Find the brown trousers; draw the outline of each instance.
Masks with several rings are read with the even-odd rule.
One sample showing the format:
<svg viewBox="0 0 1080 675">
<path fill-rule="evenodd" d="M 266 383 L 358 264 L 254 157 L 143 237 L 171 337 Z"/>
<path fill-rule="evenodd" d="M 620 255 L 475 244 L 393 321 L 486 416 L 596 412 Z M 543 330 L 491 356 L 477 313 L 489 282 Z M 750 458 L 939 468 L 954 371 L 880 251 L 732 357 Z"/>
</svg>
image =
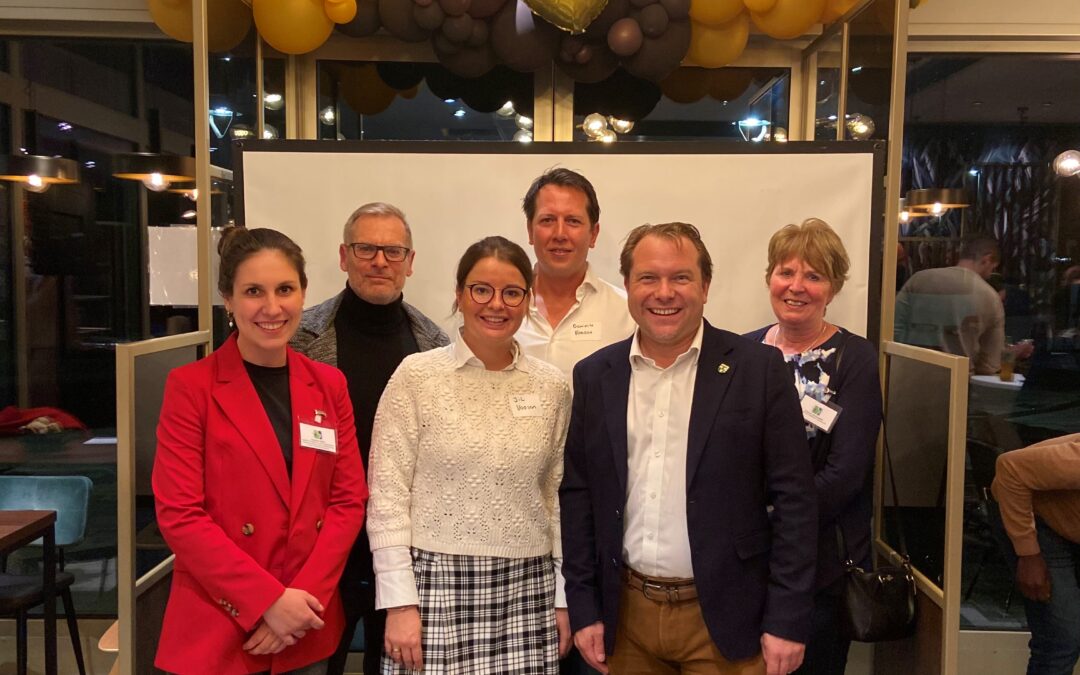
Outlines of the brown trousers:
<svg viewBox="0 0 1080 675">
<path fill-rule="evenodd" d="M 624 584 L 621 595 L 621 601 L 614 652 L 608 659 L 611 675 L 764 675 L 766 671 L 762 655 L 735 662 L 727 660 L 718 650 L 709 635 L 697 599 L 679 602 L 659 602 L 646 598 L 641 591 L 632 589 Z"/>
</svg>

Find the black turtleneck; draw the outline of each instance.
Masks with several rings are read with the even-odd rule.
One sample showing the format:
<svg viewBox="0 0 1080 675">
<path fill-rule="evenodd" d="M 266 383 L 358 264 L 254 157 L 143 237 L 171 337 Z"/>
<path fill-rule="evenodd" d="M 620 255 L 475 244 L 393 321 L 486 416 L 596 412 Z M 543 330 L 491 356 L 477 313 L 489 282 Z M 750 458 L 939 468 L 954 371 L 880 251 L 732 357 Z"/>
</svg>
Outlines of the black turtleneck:
<svg viewBox="0 0 1080 675">
<path fill-rule="evenodd" d="M 358 442 L 364 466 L 367 471 L 373 421 L 378 403 L 387 382 L 405 356 L 419 351 L 401 296 L 389 305 L 378 305 L 366 302 L 348 287 L 334 320 L 336 336 L 338 366 L 346 376 L 354 411 Z"/>
</svg>

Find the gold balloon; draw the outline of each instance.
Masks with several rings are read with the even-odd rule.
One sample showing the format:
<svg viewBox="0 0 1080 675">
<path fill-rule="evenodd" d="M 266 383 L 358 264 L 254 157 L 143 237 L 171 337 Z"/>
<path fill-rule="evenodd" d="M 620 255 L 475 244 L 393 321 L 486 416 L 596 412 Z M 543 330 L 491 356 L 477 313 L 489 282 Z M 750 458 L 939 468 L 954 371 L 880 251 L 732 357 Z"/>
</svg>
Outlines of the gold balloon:
<svg viewBox="0 0 1080 675">
<path fill-rule="evenodd" d="M 342 24 L 349 23 L 356 16 L 357 10 L 357 6 L 355 0 L 326 0 L 324 7 L 327 17 L 337 24 Z"/>
<path fill-rule="evenodd" d="M 772 9 L 778 1 L 776 0 L 742 0 L 747 9 L 753 12 L 766 12 Z"/>
<path fill-rule="evenodd" d="M 689 13 L 692 21 L 709 26 L 717 27 L 733 20 L 744 11 L 743 0 L 691 0 Z"/>
<path fill-rule="evenodd" d="M 778 0 L 775 6 L 767 12 L 751 12 L 752 21 L 762 32 L 776 39 L 792 39 L 802 35 L 815 24 L 819 22 L 825 9 L 826 0 Z"/>
<path fill-rule="evenodd" d="M 250 29 L 252 18 L 251 10 L 240 0 L 207 0 L 208 50 L 214 52 L 227 51 L 238 45 L 246 36 Z M 148 0 L 148 9 L 155 24 L 168 36 L 182 42 L 193 42 L 192 18 L 193 14 L 191 0 Z"/>
<path fill-rule="evenodd" d="M 537 15 L 565 31 L 575 34 L 583 33 L 585 29 L 603 10 L 607 4 L 607 0 L 525 0 L 525 4 Z"/>
<path fill-rule="evenodd" d="M 253 0 L 252 8 L 256 25 L 261 36 L 274 49 L 287 54 L 300 54 L 309 52 L 321 46 L 329 37 L 335 24 L 326 14 L 322 0 Z"/>
<path fill-rule="evenodd" d="M 711 27 L 696 22 L 692 23 L 690 43 L 684 60 L 706 68 L 718 68 L 729 64 L 736 60 L 745 49 L 748 40 L 750 23 L 748 14 L 744 12 L 733 20 L 718 27 Z"/>
<path fill-rule="evenodd" d="M 858 3 L 860 0 L 828 0 L 821 21 L 824 23 L 831 23 L 837 20 Z"/>
</svg>

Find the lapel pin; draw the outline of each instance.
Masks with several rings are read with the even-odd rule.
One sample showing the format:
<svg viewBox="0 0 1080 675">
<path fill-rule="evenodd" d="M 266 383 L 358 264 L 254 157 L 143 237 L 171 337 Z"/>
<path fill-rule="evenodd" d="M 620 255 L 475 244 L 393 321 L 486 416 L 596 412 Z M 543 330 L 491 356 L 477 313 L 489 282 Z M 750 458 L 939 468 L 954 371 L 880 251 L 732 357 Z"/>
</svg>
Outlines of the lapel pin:
<svg viewBox="0 0 1080 675">
<path fill-rule="evenodd" d="M 717 372 L 721 374 L 726 374 L 730 370 L 730 366 L 725 363 L 720 363 L 717 368 Z"/>
<path fill-rule="evenodd" d="M 316 424 L 321 424 L 326 414 L 325 411 L 320 410 L 315 408 L 314 415 L 314 420 Z"/>
</svg>

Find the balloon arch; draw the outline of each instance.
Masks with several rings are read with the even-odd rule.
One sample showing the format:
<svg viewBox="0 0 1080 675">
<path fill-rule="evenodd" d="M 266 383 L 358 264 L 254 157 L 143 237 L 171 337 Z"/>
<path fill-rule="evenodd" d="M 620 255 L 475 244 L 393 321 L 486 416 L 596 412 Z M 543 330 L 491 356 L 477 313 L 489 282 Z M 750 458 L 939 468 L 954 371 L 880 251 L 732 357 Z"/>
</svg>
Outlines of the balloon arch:
<svg viewBox="0 0 1080 675">
<path fill-rule="evenodd" d="M 404 42 L 430 41 L 440 63 L 458 78 L 502 77 L 503 69 L 529 74 L 553 62 L 577 83 L 606 82 L 620 66 L 633 77 L 662 85 L 664 93 L 675 99 L 696 100 L 715 87 L 732 89 L 731 75 L 684 83 L 677 68 L 682 64 L 718 69 L 735 61 L 746 47 L 751 25 L 774 39 L 794 39 L 817 23 L 833 23 L 860 0 L 208 0 L 208 42 L 210 51 L 227 51 L 243 41 L 253 20 L 261 37 L 273 48 L 288 55 L 314 51 L 326 41 L 334 30 L 359 39 L 383 30 Z M 153 21 L 172 39 L 192 41 L 192 0 L 147 0 Z M 347 77 L 374 86 L 379 79 L 390 102 L 395 94 L 408 95 L 423 76 L 421 69 L 409 71 L 408 86 L 400 87 L 379 77 L 382 70 L 354 67 Z"/>
</svg>

